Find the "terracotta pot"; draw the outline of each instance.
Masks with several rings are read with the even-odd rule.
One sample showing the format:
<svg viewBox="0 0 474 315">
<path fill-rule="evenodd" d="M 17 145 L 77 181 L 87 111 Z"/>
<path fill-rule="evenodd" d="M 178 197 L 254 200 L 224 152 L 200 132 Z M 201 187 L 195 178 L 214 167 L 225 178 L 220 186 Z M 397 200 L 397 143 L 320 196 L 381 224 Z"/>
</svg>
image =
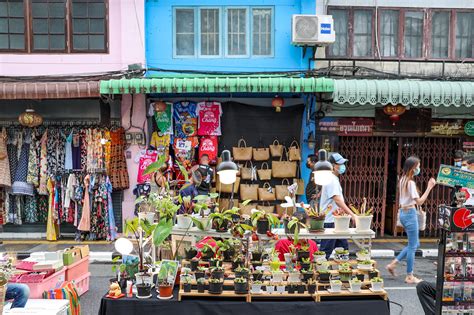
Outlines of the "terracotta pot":
<svg viewBox="0 0 474 315">
<path fill-rule="evenodd" d="M 160 285 L 159 288 L 159 295 L 162 299 L 163 298 L 171 297 L 173 293 L 173 286 L 169 285 Z"/>
</svg>

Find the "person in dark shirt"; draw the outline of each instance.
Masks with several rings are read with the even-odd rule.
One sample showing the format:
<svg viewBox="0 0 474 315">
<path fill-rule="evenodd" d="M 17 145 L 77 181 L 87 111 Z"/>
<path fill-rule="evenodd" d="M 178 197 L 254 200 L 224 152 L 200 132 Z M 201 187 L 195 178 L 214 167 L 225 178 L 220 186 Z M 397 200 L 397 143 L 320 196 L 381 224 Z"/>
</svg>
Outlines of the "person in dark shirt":
<svg viewBox="0 0 474 315">
<path fill-rule="evenodd" d="M 179 214 L 182 214 L 186 212 L 186 209 L 191 209 L 193 206 L 193 199 L 198 195 L 198 191 L 197 188 L 201 183 L 202 180 L 201 175 L 198 171 L 193 171 L 189 179 L 189 182 L 183 186 L 179 192 L 181 198 L 188 197 L 190 197 L 190 200 L 188 200 L 184 201 L 179 211 Z"/>
<path fill-rule="evenodd" d="M 207 154 L 203 154 L 201 157 L 199 166 L 198 166 L 197 170 L 200 174 L 202 178 L 201 184 L 197 186 L 198 194 L 201 195 L 208 195 L 210 191 L 214 174 L 214 173 L 213 169 L 209 166 L 209 157 Z"/>
<path fill-rule="evenodd" d="M 315 204 L 317 198 L 318 190 L 319 190 L 317 186 L 314 181 L 313 168 L 315 164 L 317 161 L 317 156 L 313 154 L 309 155 L 308 156 L 306 162 L 306 167 L 310 170 L 310 174 L 309 178 L 308 183 L 306 186 L 305 193 L 307 202 L 314 208 Z"/>
</svg>

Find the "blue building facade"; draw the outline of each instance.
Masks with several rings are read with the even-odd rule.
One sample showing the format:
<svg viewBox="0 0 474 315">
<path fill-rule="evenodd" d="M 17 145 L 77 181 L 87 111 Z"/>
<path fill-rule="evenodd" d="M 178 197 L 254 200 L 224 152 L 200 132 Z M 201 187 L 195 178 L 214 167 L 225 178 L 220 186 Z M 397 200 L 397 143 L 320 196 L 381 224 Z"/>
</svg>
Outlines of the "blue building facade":
<svg viewBox="0 0 474 315">
<path fill-rule="evenodd" d="M 147 0 L 145 6 L 145 24 L 146 60 L 148 68 L 209 71 L 250 72 L 275 71 L 291 71 L 308 69 L 308 56 L 303 58 L 302 48 L 291 45 L 291 18 L 293 14 L 315 14 L 316 0 L 265 0 L 261 1 L 241 0 L 236 1 L 222 0 L 204 0 L 199 2 L 187 0 Z"/>
</svg>

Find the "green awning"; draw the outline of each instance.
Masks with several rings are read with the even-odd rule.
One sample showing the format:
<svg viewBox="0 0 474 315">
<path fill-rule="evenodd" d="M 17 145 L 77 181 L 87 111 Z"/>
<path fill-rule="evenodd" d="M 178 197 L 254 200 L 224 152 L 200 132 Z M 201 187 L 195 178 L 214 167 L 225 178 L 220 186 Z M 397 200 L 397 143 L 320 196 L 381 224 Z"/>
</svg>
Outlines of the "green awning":
<svg viewBox="0 0 474 315">
<path fill-rule="evenodd" d="M 474 93 L 474 82 L 468 82 L 422 81 L 408 80 L 334 80 L 334 86 L 333 99 L 335 103 L 344 104 L 370 104 L 374 105 L 379 104 L 385 105 L 390 104 L 395 105 L 397 104 L 417 106 L 453 106 L 457 107 L 464 106 L 469 107 L 473 105 Z"/>
<path fill-rule="evenodd" d="M 333 92 L 333 80 L 324 78 L 299 78 L 277 77 L 208 77 L 186 78 L 176 78 L 165 77 L 161 78 L 126 79 L 114 80 L 109 80 L 101 81 L 100 86 L 100 90 L 101 94 L 131 94 L 170 93 L 300 93 L 329 92 Z"/>
</svg>

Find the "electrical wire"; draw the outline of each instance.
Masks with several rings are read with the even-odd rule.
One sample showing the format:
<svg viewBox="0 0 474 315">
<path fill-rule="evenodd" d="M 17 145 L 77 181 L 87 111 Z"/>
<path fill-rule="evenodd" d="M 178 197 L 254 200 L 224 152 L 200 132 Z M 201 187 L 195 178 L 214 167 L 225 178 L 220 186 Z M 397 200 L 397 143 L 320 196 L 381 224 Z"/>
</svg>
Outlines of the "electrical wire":
<svg viewBox="0 0 474 315">
<path fill-rule="evenodd" d="M 400 307 L 400 311 L 399 315 L 403 314 L 404 308 L 404 306 L 403 305 L 396 302 L 394 302 L 390 300 L 389 299 L 389 303 L 396 305 Z"/>
</svg>

